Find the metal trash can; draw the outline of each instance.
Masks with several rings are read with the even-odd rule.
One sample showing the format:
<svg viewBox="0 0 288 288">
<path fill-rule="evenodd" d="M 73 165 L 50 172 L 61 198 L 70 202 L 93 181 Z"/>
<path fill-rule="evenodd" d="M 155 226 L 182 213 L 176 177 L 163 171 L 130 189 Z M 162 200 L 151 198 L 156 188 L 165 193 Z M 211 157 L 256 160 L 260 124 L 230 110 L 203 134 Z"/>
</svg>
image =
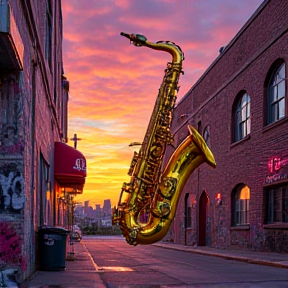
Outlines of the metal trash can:
<svg viewBox="0 0 288 288">
<path fill-rule="evenodd" d="M 43 227 L 38 230 L 39 265 L 39 269 L 45 271 L 49 270 L 50 271 L 56 271 L 65 270 L 66 266 L 66 250 L 67 236 L 70 231 L 60 227 L 50 227 L 46 226 L 48 227 Z"/>
</svg>

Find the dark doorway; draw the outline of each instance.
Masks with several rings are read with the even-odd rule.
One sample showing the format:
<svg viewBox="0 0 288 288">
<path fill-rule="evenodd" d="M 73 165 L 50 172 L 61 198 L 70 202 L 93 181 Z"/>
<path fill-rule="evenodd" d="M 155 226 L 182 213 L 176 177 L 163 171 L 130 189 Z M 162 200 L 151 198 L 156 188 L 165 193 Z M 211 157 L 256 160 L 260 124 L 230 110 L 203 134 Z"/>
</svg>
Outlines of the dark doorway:
<svg viewBox="0 0 288 288">
<path fill-rule="evenodd" d="M 206 244 L 206 233 L 207 215 L 207 209 L 208 199 L 207 195 L 205 191 L 204 190 L 200 197 L 199 202 L 199 220 L 198 239 L 198 246 L 205 246 Z"/>
<path fill-rule="evenodd" d="M 191 199 L 191 194 L 187 193 L 185 196 L 185 223 L 184 221 L 185 227 L 185 245 L 187 245 L 187 229 L 189 229 L 191 228 L 192 218 L 192 203 L 190 197 Z"/>
</svg>

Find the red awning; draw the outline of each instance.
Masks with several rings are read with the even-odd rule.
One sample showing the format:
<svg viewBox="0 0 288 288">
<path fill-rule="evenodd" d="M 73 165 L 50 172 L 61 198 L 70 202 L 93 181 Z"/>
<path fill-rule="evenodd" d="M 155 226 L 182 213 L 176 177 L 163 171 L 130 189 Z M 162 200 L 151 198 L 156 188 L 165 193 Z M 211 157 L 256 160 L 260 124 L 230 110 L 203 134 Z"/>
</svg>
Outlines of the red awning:
<svg viewBox="0 0 288 288">
<path fill-rule="evenodd" d="M 54 174 L 56 179 L 62 187 L 70 188 L 74 188 L 75 193 L 82 193 L 85 182 L 86 172 L 86 160 L 81 152 L 66 144 L 62 142 L 55 142 L 54 167 Z"/>
</svg>

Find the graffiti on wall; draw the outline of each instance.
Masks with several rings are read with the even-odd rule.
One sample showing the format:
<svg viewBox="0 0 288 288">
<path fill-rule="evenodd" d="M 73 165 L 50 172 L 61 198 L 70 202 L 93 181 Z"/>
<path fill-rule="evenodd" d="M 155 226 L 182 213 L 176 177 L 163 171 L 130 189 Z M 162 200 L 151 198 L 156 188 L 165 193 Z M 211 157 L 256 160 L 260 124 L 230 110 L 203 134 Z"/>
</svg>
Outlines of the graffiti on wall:
<svg viewBox="0 0 288 288">
<path fill-rule="evenodd" d="M 16 165 L 8 165 L 5 169 L 1 168 L 0 171 L 0 213 L 4 211 L 11 212 L 20 212 L 24 208 L 25 198 L 24 185 L 24 181 L 22 173 L 18 171 Z"/>
<path fill-rule="evenodd" d="M 21 139 L 20 141 L 16 142 L 12 145 L 9 146 L 3 145 L 0 146 L 0 153 L 4 155 L 10 154 L 14 155 L 15 154 L 19 154 L 23 153 L 24 149 L 24 143 Z"/>
<path fill-rule="evenodd" d="M 12 223 L 5 222 L 1 222 L 0 225 L 0 270 L 4 270 L 8 268 L 19 268 L 23 271 L 26 269 L 27 263 L 22 254 L 22 249 L 23 239 L 16 232 Z"/>
<path fill-rule="evenodd" d="M 21 97 L 21 89 L 18 81 L 19 76 L 12 73 L 11 74 L 1 75 L 0 104 L 0 139 L 1 143 L 0 148 L 0 152 L 4 154 L 6 149 L 12 154 L 14 154 L 23 151 L 23 143 L 20 141 L 19 143 L 19 136 L 24 135 L 21 127 L 23 108 L 23 97 Z"/>
</svg>

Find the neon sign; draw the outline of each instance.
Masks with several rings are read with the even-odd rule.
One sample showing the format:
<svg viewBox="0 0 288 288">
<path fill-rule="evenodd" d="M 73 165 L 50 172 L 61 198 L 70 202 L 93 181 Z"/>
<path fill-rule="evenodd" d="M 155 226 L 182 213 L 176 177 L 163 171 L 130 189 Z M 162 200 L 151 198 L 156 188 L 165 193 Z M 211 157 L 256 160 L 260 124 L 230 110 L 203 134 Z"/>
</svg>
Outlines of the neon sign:
<svg viewBox="0 0 288 288">
<path fill-rule="evenodd" d="M 288 155 L 284 155 L 286 156 L 274 156 L 269 159 L 267 163 L 267 165 L 269 173 L 270 174 L 265 177 L 265 183 L 268 184 L 269 184 L 283 180 L 284 180 L 288 179 Z"/>
<path fill-rule="evenodd" d="M 288 165 L 288 157 L 282 158 L 278 156 L 270 158 L 267 164 L 269 172 L 272 173 L 275 171 L 279 171 L 280 169 L 286 165 Z"/>
</svg>

